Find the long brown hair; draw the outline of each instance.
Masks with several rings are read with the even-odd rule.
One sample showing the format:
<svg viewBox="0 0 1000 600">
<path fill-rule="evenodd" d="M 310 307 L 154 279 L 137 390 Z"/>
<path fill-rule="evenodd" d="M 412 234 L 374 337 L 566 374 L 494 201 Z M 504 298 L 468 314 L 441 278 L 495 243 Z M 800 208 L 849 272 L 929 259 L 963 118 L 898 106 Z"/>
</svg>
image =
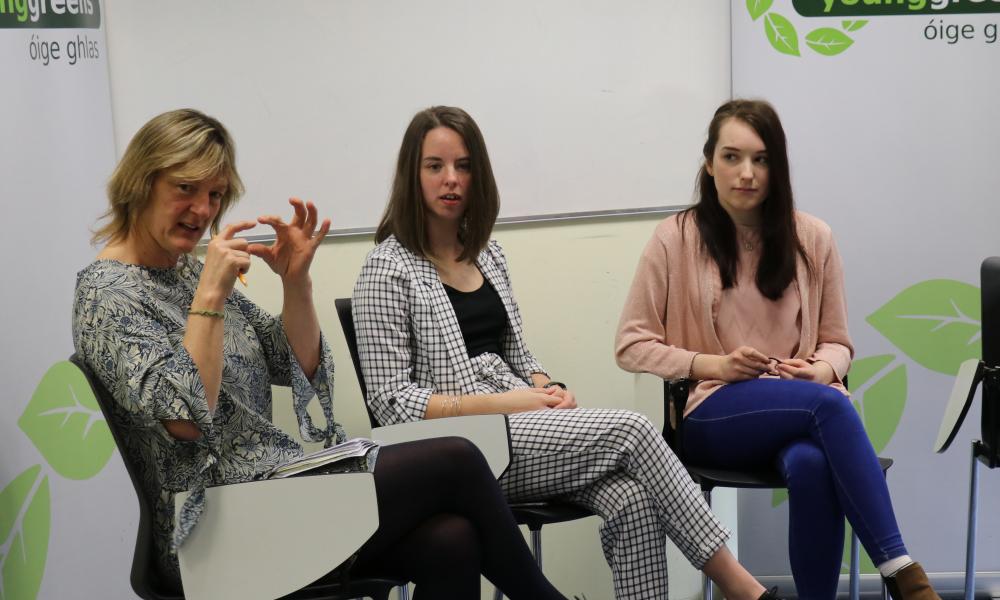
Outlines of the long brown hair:
<svg viewBox="0 0 1000 600">
<path fill-rule="evenodd" d="M 700 198 L 696 205 L 683 211 L 680 216 L 683 229 L 689 216 L 693 219 L 700 233 L 703 247 L 717 264 L 724 289 L 733 287 L 737 278 L 739 262 L 736 230 L 733 221 L 720 203 L 715 183 L 706 166 L 713 158 L 722 125 L 731 118 L 748 124 L 764 142 L 768 157 L 769 179 L 768 193 L 761 207 L 761 253 L 755 278 L 756 286 L 764 296 L 772 300 L 777 300 L 795 277 L 797 257 L 802 259 L 811 276 L 812 265 L 798 237 L 795 221 L 794 201 L 791 187 L 785 134 L 778 115 L 767 101 L 738 99 L 727 102 L 718 108 L 708 128 L 708 136 L 703 149 L 704 162 L 698 173 L 696 190 Z"/>
<path fill-rule="evenodd" d="M 426 210 L 420 180 L 421 148 L 428 132 L 438 127 L 447 127 L 460 135 L 469 153 L 470 167 L 470 185 L 467 194 L 468 200 L 459 235 L 463 247 L 458 262 L 471 261 L 486 247 L 499 211 L 499 195 L 484 139 L 476 123 L 464 110 L 455 107 L 435 106 L 418 112 L 411 121 L 403 137 L 389 200 L 375 234 L 375 240 L 378 244 L 393 234 L 407 250 L 426 257 L 429 253 L 426 225 Z"/>
</svg>

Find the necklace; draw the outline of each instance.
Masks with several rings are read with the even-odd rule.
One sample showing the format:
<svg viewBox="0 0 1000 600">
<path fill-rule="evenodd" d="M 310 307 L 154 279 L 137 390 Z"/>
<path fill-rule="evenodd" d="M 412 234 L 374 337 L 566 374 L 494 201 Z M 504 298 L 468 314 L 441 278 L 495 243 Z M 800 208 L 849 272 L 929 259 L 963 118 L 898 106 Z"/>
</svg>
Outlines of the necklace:
<svg viewBox="0 0 1000 600">
<path fill-rule="evenodd" d="M 744 240 L 744 247 L 747 251 L 751 251 L 754 249 L 754 245 L 752 241 L 748 240 Z"/>
</svg>

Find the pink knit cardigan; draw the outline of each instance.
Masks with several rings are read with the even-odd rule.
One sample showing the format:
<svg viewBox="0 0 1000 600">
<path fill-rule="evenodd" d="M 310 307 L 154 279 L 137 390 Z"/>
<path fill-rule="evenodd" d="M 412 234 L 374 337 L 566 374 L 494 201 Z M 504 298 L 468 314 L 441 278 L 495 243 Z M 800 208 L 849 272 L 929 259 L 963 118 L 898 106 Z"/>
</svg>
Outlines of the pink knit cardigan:
<svg viewBox="0 0 1000 600">
<path fill-rule="evenodd" d="M 630 372 L 647 372 L 666 379 L 686 378 L 696 353 L 725 355 L 713 317 L 713 307 L 718 303 L 721 292 L 721 279 L 716 264 L 702 248 L 700 234 L 693 220 L 689 218 L 682 234 L 678 215 L 673 215 L 660 223 L 643 251 L 620 319 L 615 347 L 618 366 Z M 813 265 L 814 275 L 810 277 L 803 262 L 799 261 L 796 277 L 801 299 L 801 330 L 796 357 L 812 361 L 823 360 L 833 367 L 837 380 L 832 385 L 846 392 L 840 383 L 849 369 L 853 348 L 848 334 L 842 263 L 828 225 L 816 217 L 797 211 L 795 216 L 798 236 Z M 685 416 L 713 391 L 726 383 L 722 381 L 704 381 L 693 387 Z"/>
</svg>

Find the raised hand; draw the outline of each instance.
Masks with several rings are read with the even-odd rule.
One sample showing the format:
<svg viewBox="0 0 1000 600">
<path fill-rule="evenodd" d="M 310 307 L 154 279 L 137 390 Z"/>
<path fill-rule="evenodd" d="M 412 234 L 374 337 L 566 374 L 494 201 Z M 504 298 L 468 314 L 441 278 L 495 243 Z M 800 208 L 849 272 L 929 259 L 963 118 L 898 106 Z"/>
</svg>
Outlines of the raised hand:
<svg viewBox="0 0 1000 600">
<path fill-rule="evenodd" d="M 231 293 L 235 280 L 240 273 L 246 273 L 250 267 L 250 256 L 247 239 L 234 237 L 237 233 L 254 228 L 257 224 L 253 221 L 243 221 L 228 225 L 208 243 L 198 291 L 200 295 L 205 296 L 204 300 L 214 304 L 221 302 Z"/>
<path fill-rule="evenodd" d="M 288 203 L 294 208 L 294 216 L 288 224 L 275 215 L 260 216 L 257 222 L 274 228 L 276 240 L 271 245 L 259 244 L 250 244 L 247 248 L 248 252 L 263 259 L 273 271 L 281 277 L 285 285 L 297 285 L 309 282 L 309 269 L 316 251 L 330 228 L 330 219 L 324 219 L 317 230 L 318 217 L 315 205 L 311 202 L 304 202 L 297 198 L 291 198 Z"/>
</svg>

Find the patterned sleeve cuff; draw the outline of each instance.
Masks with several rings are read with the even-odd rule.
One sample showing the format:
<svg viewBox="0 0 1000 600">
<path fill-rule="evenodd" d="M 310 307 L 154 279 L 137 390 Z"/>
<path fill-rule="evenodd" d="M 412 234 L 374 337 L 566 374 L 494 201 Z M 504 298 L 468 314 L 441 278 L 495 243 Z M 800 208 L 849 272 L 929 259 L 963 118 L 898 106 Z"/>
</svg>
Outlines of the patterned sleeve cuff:
<svg viewBox="0 0 1000 600">
<path fill-rule="evenodd" d="M 433 392 L 430 388 L 422 388 L 410 382 L 407 375 L 406 383 L 398 388 L 387 386 L 383 389 L 391 389 L 393 392 L 384 392 L 373 397 L 371 403 L 372 411 L 381 425 L 388 425 L 409 422 L 419 421 L 425 418 L 429 403 L 429 399 Z"/>
<path fill-rule="evenodd" d="M 334 421 L 333 412 L 334 366 L 330 349 L 322 333 L 320 333 L 320 362 L 312 379 L 308 379 L 293 352 L 289 351 L 291 383 L 293 398 L 293 407 L 298 421 L 300 434 L 303 440 L 310 442 L 324 441 L 327 446 L 344 441 L 347 435 L 341 426 Z M 325 428 L 321 429 L 315 426 L 307 409 L 309 404 L 314 397 L 318 399 L 325 421 Z"/>
<path fill-rule="evenodd" d="M 191 356 L 183 346 L 178 346 L 172 355 L 162 359 L 162 364 L 146 369 L 144 379 L 136 385 L 130 386 L 130 401 L 135 407 L 150 402 L 150 414 L 156 421 L 171 420 L 183 420 L 192 421 L 203 427 L 212 425 L 212 417 L 205 395 L 205 391 L 200 374 Z"/>
</svg>

